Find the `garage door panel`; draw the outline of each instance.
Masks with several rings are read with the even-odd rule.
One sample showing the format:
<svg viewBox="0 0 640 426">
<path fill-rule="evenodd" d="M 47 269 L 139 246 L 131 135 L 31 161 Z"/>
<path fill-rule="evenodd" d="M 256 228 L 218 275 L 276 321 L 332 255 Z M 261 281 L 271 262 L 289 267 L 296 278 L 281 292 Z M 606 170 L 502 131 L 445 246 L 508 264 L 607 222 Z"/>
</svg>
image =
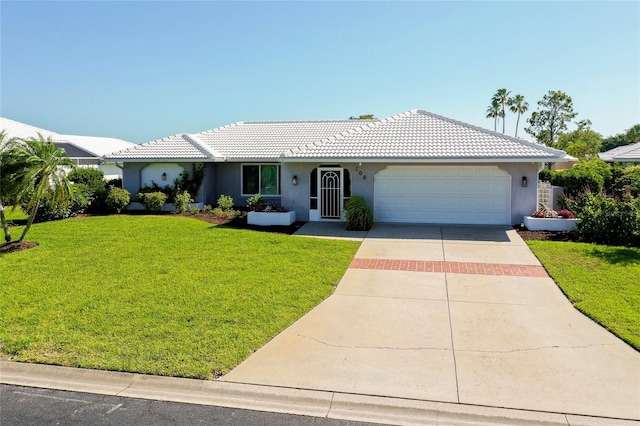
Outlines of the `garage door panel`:
<svg viewBox="0 0 640 426">
<path fill-rule="evenodd" d="M 495 166 L 392 166 L 376 174 L 374 182 L 374 208 L 376 220 L 382 222 L 496 224 L 510 224 L 511 187 L 509 174 Z"/>
</svg>

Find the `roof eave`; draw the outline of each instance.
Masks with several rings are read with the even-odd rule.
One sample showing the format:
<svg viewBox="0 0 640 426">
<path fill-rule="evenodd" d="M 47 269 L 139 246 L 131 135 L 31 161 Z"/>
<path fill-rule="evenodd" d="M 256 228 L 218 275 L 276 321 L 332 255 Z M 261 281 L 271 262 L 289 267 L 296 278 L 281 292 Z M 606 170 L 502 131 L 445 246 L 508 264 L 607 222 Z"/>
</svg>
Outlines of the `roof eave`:
<svg viewBox="0 0 640 426">
<path fill-rule="evenodd" d="M 106 157 L 106 156 L 101 158 L 105 161 L 113 162 L 134 163 L 132 162 L 138 163 L 149 162 L 166 163 L 173 162 L 171 163 L 182 162 L 196 162 L 201 163 L 222 162 L 226 160 L 223 158 L 187 158 L 189 157 L 181 158 L 177 157 L 171 158 L 133 158 L 129 157 L 125 158 L 117 157 Z"/>
<path fill-rule="evenodd" d="M 405 158 L 363 157 L 286 157 L 281 158 L 281 162 L 351 162 L 374 163 L 511 163 L 548 162 L 565 162 L 578 161 L 574 157 L 567 156 L 565 157 L 487 157 L 483 158 L 473 157 L 450 157 L 428 158 L 417 158 L 409 157 Z"/>
</svg>

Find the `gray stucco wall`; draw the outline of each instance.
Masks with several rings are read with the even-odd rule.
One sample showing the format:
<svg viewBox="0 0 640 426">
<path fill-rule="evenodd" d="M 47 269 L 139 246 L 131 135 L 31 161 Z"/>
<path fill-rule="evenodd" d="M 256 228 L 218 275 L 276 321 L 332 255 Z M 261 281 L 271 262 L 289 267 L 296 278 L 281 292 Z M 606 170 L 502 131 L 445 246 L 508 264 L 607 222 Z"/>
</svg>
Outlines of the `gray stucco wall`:
<svg viewBox="0 0 640 426">
<path fill-rule="evenodd" d="M 283 206 L 289 210 L 295 210 L 297 219 L 304 221 L 309 220 L 309 195 L 310 175 L 313 169 L 322 166 L 339 165 L 324 163 L 281 163 L 281 197 L 265 197 L 266 200 L 274 204 Z M 511 175 L 511 224 L 521 224 L 524 218 L 537 208 L 537 179 L 539 163 L 496 163 L 497 166 Z M 237 206 L 244 206 L 248 197 L 241 194 L 241 163 L 206 163 L 205 168 L 205 178 L 196 201 L 215 206 L 221 194 L 232 196 Z M 355 163 L 340 163 L 339 166 L 349 170 L 351 179 L 351 194 L 363 196 L 369 206 L 374 206 L 374 185 L 376 173 L 388 165 L 383 163 L 367 163 L 361 164 Z M 125 163 L 123 171 L 123 185 L 134 197 L 141 185 L 141 170 L 150 163 Z M 394 166 L 429 165 L 412 163 L 393 163 Z M 187 171 L 191 171 L 191 163 L 179 163 Z M 484 163 L 463 163 L 470 166 L 485 166 L 490 164 Z M 522 176 L 527 177 L 528 187 L 522 187 Z M 457 165 L 454 163 L 431 163 L 438 166 Z M 297 186 L 292 183 L 293 175 L 297 177 Z"/>
<path fill-rule="evenodd" d="M 141 186 L 141 169 L 149 163 L 136 163 L 126 162 L 123 166 L 123 188 L 130 192 L 132 199 L 134 199 L 139 190 Z"/>
<path fill-rule="evenodd" d="M 515 225 L 523 223 L 524 217 L 529 215 L 536 209 L 538 196 L 537 189 L 539 163 L 505 163 L 497 165 L 502 169 L 508 172 L 511 176 L 511 224 Z M 527 187 L 522 187 L 522 178 L 527 177 Z"/>
<path fill-rule="evenodd" d="M 498 167 L 511 175 L 511 225 L 521 224 L 524 217 L 536 209 L 537 203 L 537 179 L 539 163 L 496 163 Z M 309 220 L 309 194 L 310 174 L 313 169 L 328 164 L 314 163 L 283 163 L 282 168 L 282 205 L 291 210 L 295 210 L 298 220 Z M 340 166 L 350 171 L 352 195 L 360 195 L 366 200 L 367 204 L 373 207 L 374 203 L 374 188 L 375 176 L 377 172 L 384 169 L 387 165 L 382 163 L 341 163 Z M 411 163 L 393 163 L 394 166 L 407 166 L 430 165 L 425 163 L 421 164 Z M 440 166 L 448 166 L 461 165 L 460 163 L 431 163 Z M 469 166 L 486 166 L 491 164 L 483 163 L 463 163 Z M 297 176 L 298 186 L 290 185 L 293 175 Z M 528 187 L 522 187 L 522 176 L 527 177 Z"/>
</svg>

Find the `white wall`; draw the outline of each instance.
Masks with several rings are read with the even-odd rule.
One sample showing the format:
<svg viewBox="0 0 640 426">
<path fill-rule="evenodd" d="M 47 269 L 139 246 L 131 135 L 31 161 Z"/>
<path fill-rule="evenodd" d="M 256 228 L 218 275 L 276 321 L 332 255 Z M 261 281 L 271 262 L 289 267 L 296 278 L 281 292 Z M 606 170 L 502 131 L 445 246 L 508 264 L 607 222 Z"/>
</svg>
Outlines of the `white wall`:
<svg viewBox="0 0 640 426">
<path fill-rule="evenodd" d="M 176 163 L 153 163 L 141 169 L 141 179 L 140 186 L 143 187 L 146 185 L 150 187 L 152 186 L 154 181 L 160 188 L 168 185 L 173 186 L 174 179 L 178 178 L 179 175 L 184 172 L 184 168 Z M 166 173 L 166 180 L 162 180 L 163 173 Z"/>
</svg>

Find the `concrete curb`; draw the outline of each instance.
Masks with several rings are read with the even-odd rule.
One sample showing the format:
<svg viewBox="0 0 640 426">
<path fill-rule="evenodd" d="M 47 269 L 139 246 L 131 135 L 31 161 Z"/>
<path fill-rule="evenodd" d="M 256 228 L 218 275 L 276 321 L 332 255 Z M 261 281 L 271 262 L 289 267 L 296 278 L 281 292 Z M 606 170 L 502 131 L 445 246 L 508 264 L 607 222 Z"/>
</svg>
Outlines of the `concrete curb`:
<svg viewBox="0 0 640 426">
<path fill-rule="evenodd" d="M 14 385 L 175 402 L 217 406 L 346 420 L 405 425 L 495 425 L 596 426 L 631 425 L 639 426 L 640 422 L 603 418 L 470 405 L 340 393 L 336 392 L 286 388 L 215 381 L 211 381 L 84 369 L 46 365 L 0 361 L 0 383 Z"/>
</svg>

